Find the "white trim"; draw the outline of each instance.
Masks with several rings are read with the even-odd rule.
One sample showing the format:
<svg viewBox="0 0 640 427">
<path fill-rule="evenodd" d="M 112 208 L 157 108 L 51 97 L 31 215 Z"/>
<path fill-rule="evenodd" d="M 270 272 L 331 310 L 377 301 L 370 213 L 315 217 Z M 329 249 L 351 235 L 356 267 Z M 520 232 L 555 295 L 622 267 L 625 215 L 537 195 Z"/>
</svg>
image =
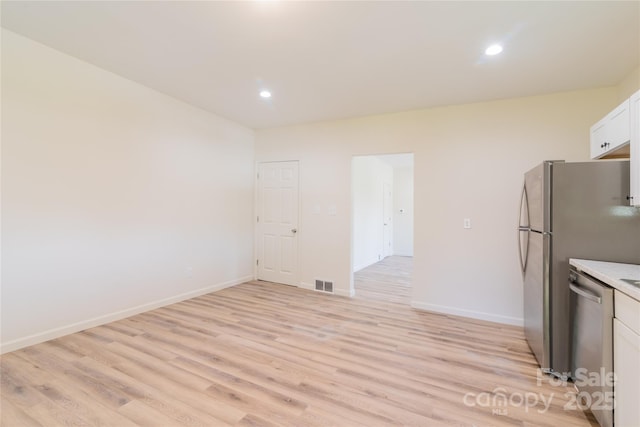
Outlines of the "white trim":
<svg viewBox="0 0 640 427">
<path fill-rule="evenodd" d="M 253 218 L 257 219 L 253 221 L 254 229 L 253 260 L 253 280 L 258 280 L 258 275 L 259 269 L 258 265 L 259 251 L 259 232 L 260 230 L 258 218 L 259 212 L 259 181 L 260 164 L 257 160 L 254 163 L 254 203 Z"/>
<path fill-rule="evenodd" d="M 431 304 L 417 301 L 411 301 L 411 307 L 418 309 L 444 314 L 447 314 L 488 321 L 517 326 L 523 326 L 525 321 L 521 318 L 512 317 L 464 309 L 454 307 Z"/>
<path fill-rule="evenodd" d="M 365 268 L 375 264 L 381 261 L 383 259 L 379 259 L 381 260 L 367 261 L 361 264 L 353 267 L 353 273 L 355 273 Z"/>
<path fill-rule="evenodd" d="M 249 281 L 253 280 L 253 275 L 248 275 L 243 277 L 221 283 L 148 303 L 100 316 L 78 322 L 20 338 L 1 344 L 0 349 L 0 354 L 2 354 L 20 349 L 29 346 L 94 327 L 126 318 L 141 313 L 189 299 L 209 293 L 217 291 Z"/>
<path fill-rule="evenodd" d="M 310 290 L 315 290 L 315 286 L 311 284 L 303 282 L 300 282 L 298 285 L 299 288 Z"/>
<path fill-rule="evenodd" d="M 351 298 L 355 296 L 355 289 L 345 290 L 340 289 L 333 293 L 335 294 L 335 295 L 347 297 Z"/>
<path fill-rule="evenodd" d="M 413 252 L 409 253 L 410 252 L 404 253 L 400 251 L 393 254 L 393 256 L 411 257 L 414 257 Z"/>
</svg>

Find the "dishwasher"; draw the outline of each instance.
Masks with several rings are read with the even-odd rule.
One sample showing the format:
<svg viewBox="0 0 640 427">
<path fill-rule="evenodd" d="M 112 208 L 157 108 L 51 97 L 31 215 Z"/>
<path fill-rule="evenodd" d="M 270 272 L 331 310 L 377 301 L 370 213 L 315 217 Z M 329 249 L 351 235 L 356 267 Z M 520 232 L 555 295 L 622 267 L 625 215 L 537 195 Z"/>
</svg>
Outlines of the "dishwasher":
<svg viewBox="0 0 640 427">
<path fill-rule="evenodd" d="M 613 361 L 613 314 L 614 310 L 613 289 L 594 278 L 576 269 L 572 266 L 569 272 L 569 285 L 571 292 L 570 302 L 572 339 L 571 345 L 572 363 L 571 367 L 572 377 L 578 391 L 578 403 L 580 408 L 584 409 L 589 408 L 602 427 L 613 427 L 614 393 Z"/>
</svg>

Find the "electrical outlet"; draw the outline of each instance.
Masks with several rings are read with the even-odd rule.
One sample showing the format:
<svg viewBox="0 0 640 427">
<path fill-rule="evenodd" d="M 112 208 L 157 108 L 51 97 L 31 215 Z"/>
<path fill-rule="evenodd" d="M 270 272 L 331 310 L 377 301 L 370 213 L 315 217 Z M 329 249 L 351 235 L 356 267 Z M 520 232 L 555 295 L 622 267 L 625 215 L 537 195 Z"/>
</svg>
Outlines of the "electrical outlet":
<svg viewBox="0 0 640 427">
<path fill-rule="evenodd" d="M 467 218 L 466 217 L 463 221 L 463 228 L 466 229 L 471 229 L 471 219 Z"/>
</svg>

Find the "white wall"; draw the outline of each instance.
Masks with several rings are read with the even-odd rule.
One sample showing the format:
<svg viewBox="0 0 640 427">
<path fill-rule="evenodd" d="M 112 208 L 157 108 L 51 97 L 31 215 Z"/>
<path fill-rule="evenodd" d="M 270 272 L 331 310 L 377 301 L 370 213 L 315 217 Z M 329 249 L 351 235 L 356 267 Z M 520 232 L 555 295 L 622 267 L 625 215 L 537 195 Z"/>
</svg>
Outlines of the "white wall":
<svg viewBox="0 0 640 427">
<path fill-rule="evenodd" d="M 393 168 L 375 156 L 358 156 L 353 158 L 352 167 L 352 176 L 353 218 L 352 222 L 353 232 L 353 270 L 357 271 L 379 261 L 384 257 L 383 240 L 383 224 L 384 220 L 383 209 L 383 183 L 393 184 Z M 389 228 L 394 226 L 390 223 Z"/>
<path fill-rule="evenodd" d="M 7 351 L 253 278 L 253 208 L 254 132 L 10 32 L 2 30 L 2 351 Z"/>
<path fill-rule="evenodd" d="M 301 281 L 308 286 L 315 277 L 332 278 L 338 293 L 349 294 L 352 287 L 350 185 L 352 155 L 413 152 L 415 177 L 414 198 L 415 230 L 412 305 L 422 308 L 517 324 L 522 322 L 522 282 L 518 264 L 516 234 L 517 216 L 523 173 L 545 159 L 587 160 L 589 155 L 589 128 L 616 103 L 617 87 L 447 107 L 256 131 L 256 156 L 259 161 L 298 159 L 300 163 L 301 228 L 299 238 Z M 336 206 L 337 215 L 318 214 L 313 211 L 314 204 Z M 466 230 L 462 228 L 462 218 L 472 218 L 473 229 Z"/>
<path fill-rule="evenodd" d="M 394 255 L 403 256 L 413 256 L 414 205 L 413 200 L 413 191 L 414 179 L 413 166 L 393 167 L 393 204 L 394 208 L 393 219 L 394 226 L 393 231 L 394 239 L 393 237 Z"/>
</svg>

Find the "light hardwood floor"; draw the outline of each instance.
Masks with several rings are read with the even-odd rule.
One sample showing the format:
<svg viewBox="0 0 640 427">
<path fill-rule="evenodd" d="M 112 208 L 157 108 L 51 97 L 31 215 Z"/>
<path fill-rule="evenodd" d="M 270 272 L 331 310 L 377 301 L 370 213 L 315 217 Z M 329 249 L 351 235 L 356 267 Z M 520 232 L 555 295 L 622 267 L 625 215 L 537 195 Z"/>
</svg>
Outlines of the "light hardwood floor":
<svg viewBox="0 0 640 427">
<path fill-rule="evenodd" d="M 382 260 L 355 273 L 354 277 L 355 297 L 371 300 L 393 302 L 409 305 L 411 300 L 411 282 L 413 267 L 413 257 L 391 256 Z"/>
<path fill-rule="evenodd" d="M 1 426 L 107 425 L 118 426 L 144 425 L 151 426 L 377 426 L 400 425 L 423 426 L 445 425 L 510 426 L 585 426 L 596 424 L 581 411 L 563 409 L 571 396 L 571 388 L 536 382 L 536 366 L 520 328 L 418 311 L 400 303 L 333 296 L 266 282 L 251 282 L 10 353 L 2 356 Z M 510 405 L 491 404 L 491 397 L 502 394 L 511 399 Z M 533 397 L 551 399 L 549 410 L 541 414 L 543 403 Z M 520 398 L 529 399 L 530 406 L 523 405 Z"/>
</svg>

